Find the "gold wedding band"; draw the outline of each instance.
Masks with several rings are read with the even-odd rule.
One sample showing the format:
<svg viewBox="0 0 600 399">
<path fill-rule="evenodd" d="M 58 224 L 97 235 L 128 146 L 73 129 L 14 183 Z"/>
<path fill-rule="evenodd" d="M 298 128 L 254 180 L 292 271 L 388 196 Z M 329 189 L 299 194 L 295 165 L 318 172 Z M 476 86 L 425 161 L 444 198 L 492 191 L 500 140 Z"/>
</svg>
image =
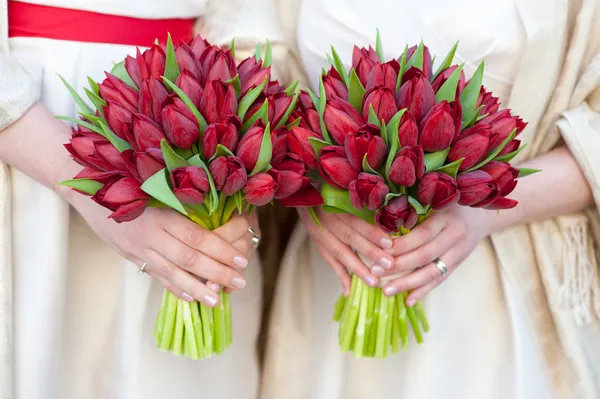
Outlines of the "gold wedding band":
<svg viewBox="0 0 600 399">
<path fill-rule="evenodd" d="M 436 268 L 440 271 L 442 276 L 446 275 L 448 272 L 448 270 L 447 265 L 440 259 L 438 258 L 433 261 L 433 262 Z"/>
<path fill-rule="evenodd" d="M 146 267 L 148 263 L 146 262 L 144 262 L 140 268 L 139 266 L 138 273 L 144 273 Z"/>
<path fill-rule="evenodd" d="M 253 236 L 251 241 L 251 245 L 253 248 L 257 248 L 259 246 L 260 242 L 260 236 L 257 235 L 255 231 L 252 227 L 248 227 L 248 232 Z"/>
</svg>

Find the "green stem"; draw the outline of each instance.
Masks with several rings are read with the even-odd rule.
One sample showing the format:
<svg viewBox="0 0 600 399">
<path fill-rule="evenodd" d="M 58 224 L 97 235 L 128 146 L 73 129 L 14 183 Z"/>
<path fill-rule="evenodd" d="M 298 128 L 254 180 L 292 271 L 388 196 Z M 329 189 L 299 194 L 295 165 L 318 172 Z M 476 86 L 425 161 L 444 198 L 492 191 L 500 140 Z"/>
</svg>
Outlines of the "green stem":
<svg viewBox="0 0 600 399">
<path fill-rule="evenodd" d="M 173 339 L 173 344 L 171 350 L 175 355 L 181 355 L 183 351 L 183 343 L 184 325 L 184 321 L 182 316 L 183 312 L 183 303 L 182 305 L 183 300 L 177 298 L 177 312 L 175 316 L 175 327 Z"/>
<path fill-rule="evenodd" d="M 428 320 L 422 304 L 422 302 L 418 301 L 414 306 L 414 308 L 417 314 L 419 320 L 423 328 L 424 332 L 429 332 L 430 328 Z"/>
<path fill-rule="evenodd" d="M 226 202 L 221 219 L 221 225 L 222 225 L 228 222 L 232 216 L 236 207 L 235 199 L 232 195 L 231 197 L 227 197 L 225 201 Z"/>
<path fill-rule="evenodd" d="M 154 334 L 156 342 L 160 343 L 162 338 L 165 321 L 166 313 L 166 309 L 168 305 L 169 295 L 169 290 L 163 290 L 163 295 L 160 309 L 159 314 L 156 320 L 154 330 Z"/>
<path fill-rule="evenodd" d="M 384 358 L 385 351 L 387 323 L 388 323 L 387 306 L 390 297 L 386 296 L 382 294 L 381 299 L 379 311 L 379 316 L 377 336 L 376 349 L 375 358 Z"/>
<path fill-rule="evenodd" d="M 336 321 L 340 321 L 341 316 L 346 304 L 347 298 L 342 294 L 336 302 L 334 306 L 334 313 L 333 320 Z"/>
<path fill-rule="evenodd" d="M 356 287 L 350 298 L 349 297 L 350 306 L 345 324 L 345 329 L 343 337 L 342 335 L 341 350 L 344 352 L 348 352 L 354 339 L 356 325 L 358 320 L 360 301 L 363 288 L 367 286 L 357 276 L 353 276 L 353 283 Z"/>
<path fill-rule="evenodd" d="M 364 357 L 366 354 L 365 346 L 366 334 L 366 322 L 368 307 L 368 303 L 369 291 L 374 289 L 370 287 L 364 287 L 362 290 L 360 301 L 359 315 L 355 333 L 355 345 L 353 349 L 356 357 Z"/>
<path fill-rule="evenodd" d="M 406 310 L 408 318 L 412 326 L 413 331 L 415 336 L 415 338 L 418 344 L 422 344 L 423 342 L 423 338 L 420 329 L 417 316 L 416 315 L 415 310 L 411 307 L 406 307 Z"/>
<path fill-rule="evenodd" d="M 169 291 L 167 305 L 165 311 L 165 320 L 164 325 L 163 332 L 159 346 L 160 349 L 164 350 L 168 350 L 171 348 L 171 344 L 173 337 L 173 332 L 175 325 L 176 312 L 177 304 L 177 297 Z"/>
<path fill-rule="evenodd" d="M 223 296 L 223 300 L 225 311 L 226 330 L 227 334 L 226 341 L 228 346 L 232 344 L 233 333 L 232 328 L 232 309 L 230 301 L 230 294 L 224 292 Z"/>
<path fill-rule="evenodd" d="M 380 312 L 381 300 L 383 296 L 382 289 L 378 287 L 374 290 L 373 308 L 373 312 L 372 331 L 370 339 L 369 357 L 374 357 L 376 353 L 376 349 L 379 332 L 379 326 Z"/>
<path fill-rule="evenodd" d="M 387 297 L 387 301 L 386 318 L 387 318 L 385 334 L 384 357 L 387 357 L 390 349 L 392 333 L 392 329 L 394 312 L 394 297 Z"/>
<path fill-rule="evenodd" d="M 192 314 L 192 308 L 189 302 L 185 301 L 180 301 L 184 303 L 182 307 L 183 313 L 183 319 L 185 330 L 185 336 L 184 334 L 185 343 L 184 348 L 188 348 L 185 350 L 186 356 L 187 356 L 193 359 L 198 359 L 199 357 L 198 348 L 196 340 L 193 321 Z"/>
<path fill-rule="evenodd" d="M 395 300 L 397 308 L 397 315 L 399 331 L 403 350 L 406 351 L 408 347 L 408 331 L 407 316 L 406 307 L 404 302 L 405 294 L 399 294 L 395 296 Z"/>
<path fill-rule="evenodd" d="M 207 351 L 204 345 L 204 339 L 203 335 L 202 322 L 198 305 L 200 304 L 196 301 L 195 301 L 190 304 L 194 334 L 199 358 L 202 359 L 208 356 Z"/>
<path fill-rule="evenodd" d="M 391 351 L 393 355 L 399 352 L 400 331 L 399 324 L 399 320 L 397 316 L 397 302 L 395 296 L 391 302 L 392 304 L 392 309 L 391 316 L 392 320 L 391 345 Z"/>
<path fill-rule="evenodd" d="M 202 324 L 205 352 L 207 357 L 211 357 L 214 352 L 214 343 L 213 330 L 214 326 L 213 324 L 212 309 L 208 307 L 201 303 L 199 303 L 199 306 Z"/>
</svg>

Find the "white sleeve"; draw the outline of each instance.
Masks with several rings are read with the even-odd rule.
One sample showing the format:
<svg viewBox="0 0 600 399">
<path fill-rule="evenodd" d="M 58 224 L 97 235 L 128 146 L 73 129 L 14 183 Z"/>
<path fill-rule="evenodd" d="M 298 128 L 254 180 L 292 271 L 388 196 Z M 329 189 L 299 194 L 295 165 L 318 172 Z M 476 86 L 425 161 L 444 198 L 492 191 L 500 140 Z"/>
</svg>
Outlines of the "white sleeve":
<svg viewBox="0 0 600 399">
<path fill-rule="evenodd" d="M 24 115 L 30 107 L 39 100 L 40 92 L 40 83 L 21 67 L 18 62 L 12 59 L 4 53 L 0 53 L 0 130 L 6 128 Z"/>
</svg>

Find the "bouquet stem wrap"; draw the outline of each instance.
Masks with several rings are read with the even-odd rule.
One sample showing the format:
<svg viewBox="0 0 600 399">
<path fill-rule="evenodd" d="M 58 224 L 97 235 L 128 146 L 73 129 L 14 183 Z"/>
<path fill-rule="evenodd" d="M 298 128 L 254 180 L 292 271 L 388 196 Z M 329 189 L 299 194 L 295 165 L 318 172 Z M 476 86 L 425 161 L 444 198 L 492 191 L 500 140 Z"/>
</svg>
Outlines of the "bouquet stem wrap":
<svg viewBox="0 0 600 399">
<path fill-rule="evenodd" d="M 230 295 L 223 290 L 218 294 L 219 302 L 216 307 L 211 308 L 197 301 L 191 303 L 179 298 L 165 289 L 160 309 L 155 324 L 154 333 L 157 347 L 162 350 L 185 356 L 195 360 L 208 358 L 215 354 L 221 354 L 231 345 L 233 336 L 232 331 L 232 313 L 230 299 Z M 209 216 L 200 216 L 190 213 L 190 218 L 197 224 L 206 229 L 213 230 L 227 223 L 232 216 L 236 206 L 233 197 L 220 199 L 218 209 Z"/>
</svg>

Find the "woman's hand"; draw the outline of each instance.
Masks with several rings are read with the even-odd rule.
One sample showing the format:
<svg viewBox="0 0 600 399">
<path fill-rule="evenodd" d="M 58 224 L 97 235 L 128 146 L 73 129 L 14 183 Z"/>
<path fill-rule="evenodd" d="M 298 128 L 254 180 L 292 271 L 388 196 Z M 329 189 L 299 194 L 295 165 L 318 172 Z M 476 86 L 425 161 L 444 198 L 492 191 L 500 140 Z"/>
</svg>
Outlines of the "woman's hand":
<svg viewBox="0 0 600 399">
<path fill-rule="evenodd" d="M 392 269 L 373 268 L 372 272 L 378 276 L 384 276 L 402 272 L 409 273 L 386 284 L 383 289 L 385 294 L 389 296 L 402 292 L 410 291 L 406 304 L 411 306 L 446 279 L 471 253 L 479 242 L 490 233 L 490 224 L 485 212 L 492 212 L 458 206 L 452 208 L 443 212 L 436 213 L 406 235 L 394 239 L 394 244 L 391 252 L 395 257 L 395 263 Z M 440 260 L 447 266 L 447 273 L 443 274 L 433 262 Z"/>
<path fill-rule="evenodd" d="M 391 268 L 395 259 L 384 249 L 391 250 L 393 243 L 391 238 L 379 228 L 351 215 L 329 213 L 319 210 L 318 216 L 322 225 L 322 230 L 317 226 L 306 209 L 299 209 L 300 217 L 323 257 L 332 267 L 342 282 L 345 294 L 349 295 L 351 282 L 348 270 L 358 276 L 371 286 L 378 286 L 378 280 L 364 263 L 355 253 L 354 249 L 370 259 L 375 260 L 382 270 Z"/>
</svg>

